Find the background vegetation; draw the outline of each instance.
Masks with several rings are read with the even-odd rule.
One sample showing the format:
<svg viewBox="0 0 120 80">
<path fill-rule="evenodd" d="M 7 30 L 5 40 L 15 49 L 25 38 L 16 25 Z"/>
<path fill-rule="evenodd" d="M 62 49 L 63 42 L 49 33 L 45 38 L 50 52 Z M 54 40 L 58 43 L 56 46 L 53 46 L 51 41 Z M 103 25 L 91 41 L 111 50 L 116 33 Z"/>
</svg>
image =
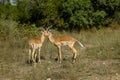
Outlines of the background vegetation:
<svg viewBox="0 0 120 80">
<path fill-rule="evenodd" d="M 102 26 L 107 26 L 113 22 L 120 23 L 120 0 L 83 0 L 58 0 L 60 1 L 52 0 L 18 0 L 17 5 L 15 6 L 9 4 L 0 4 L 0 18 L 7 19 L 11 19 L 18 22 L 18 23 L 27 24 L 34 24 L 38 27 L 43 26 L 41 27 L 52 25 L 54 26 L 54 28 L 66 30 L 72 30 L 74 29 L 80 31 L 80 29 L 87 29 L 95 27 L 99 29 Z"/>
<path fill-rule="evenodd" d="M 120 80 L 120 23 L 120 0 L 18 0 L 17 5 L 5 4 L 0 3 L 0 80 Z M 47 26 L 53 25 L 52 32 L 54 36 L 63 35 L 70 35 L 82 42 L 85 45 L 86 49 L 82 49 L 78 44 L 75 44 L 75 48 L 78 50 L 77 61 L 75 64 L 72 64 L 72 51 L 66 47 L 62 47 L 62 55 L 63 59 L 61 64 L 57 63 L 56 59 L 58 50 L 54 45 L 49 42 L 47 38 L 46 38 L 41 51 L 42 64 L 27 64 L 28 58 L 28 39 L 32 37 L 33 38 L 38 38 L 40 35 L 39 29 L 49 27 Z"/>
</svg>

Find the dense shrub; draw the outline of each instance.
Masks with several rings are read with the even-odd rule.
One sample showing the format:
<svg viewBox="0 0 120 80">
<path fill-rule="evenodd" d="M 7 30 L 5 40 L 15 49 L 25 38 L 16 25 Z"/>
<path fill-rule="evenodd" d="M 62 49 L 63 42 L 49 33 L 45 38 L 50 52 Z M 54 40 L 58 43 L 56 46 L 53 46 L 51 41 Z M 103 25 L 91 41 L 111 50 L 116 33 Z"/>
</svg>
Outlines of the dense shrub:
<svg viewBox="0 0 120 80">
<path fill-rule="evenodd" d="M 119 24 L 120 20 L 120 0 L 58 0 L 22 0 L 18 0 L 18 4 L 15 6 L 13 6 L 9 4 L 0 4 L 0 18 L 7 19 L 11 19 L 23 24 L 35 24 L 37 27 L 42 26 L 47 27 L 51 25 L 53 25 L 54 28 L 62 29 L 66 29 L 73 30 L 73 29 L 78 30 L 83 29 L 81 28 L 88 29 L 94 27 L 99 28 L 102 26 L 107 26 L 114 21 L 118 22 Z"/>
<path fill-rule="evenodd" d="M 13 6 L 9 4 L 5 4 L 4 6 L 4 4 L 0 4 L 0 18 L 5 19 L 11 19 L 16 20 L 18 17 L 17 12 L 18 14 L 18 11 L 16 7 L 17 6 Z"/>
<path fill-rule="evenodd" d="M 0 19 L 0 38 L 3 39 L 12 39 L 10 38 L 14 36 L 17 25 L 17 23 L 15 21 L 9 20 Z"/>
<path fill-rule="evenodd" d="M 38 29 L 35 25 L 25 25 L 27 24 L 23 25 L 24 24 L 21 25 L 12 20 L 7 19 L 9 20 L 0 19 L 0 40 L 9 40 L 13 41 L 22 40 L 24 38 L 29 39 L 27 38 L 34 37 L 38 37 L 40 35 L 40 31 Z"/>
</svg>

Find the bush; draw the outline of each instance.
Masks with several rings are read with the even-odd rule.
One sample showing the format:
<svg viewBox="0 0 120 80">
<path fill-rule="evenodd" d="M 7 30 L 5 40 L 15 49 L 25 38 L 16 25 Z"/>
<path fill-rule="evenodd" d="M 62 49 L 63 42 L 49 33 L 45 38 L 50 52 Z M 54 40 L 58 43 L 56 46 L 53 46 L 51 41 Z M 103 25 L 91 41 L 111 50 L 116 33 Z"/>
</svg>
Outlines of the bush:
<svg viewBox="0 0 120 80">
<path fill-rule="evenodd" d="M 63 29 L 70 30 L 74 30 L 87 29 L 92 28 L 94 27 L 99 28 L 102 26 L 108 26 L 113 21 L 120 23 L 120 14 L 119 16 L 120 10 L 120 0 L 58 0 L 60 1 L 52 0 L 18 0 L 18 3 L 15 7 L 9 4 L 2 5 L 4 4 L 0 4 L 0 18 L 7 19 L 11 19 L 16 21 L 21 24 L 34 24 L 38 27 L 43 26 L 47 27 L 51 25 L 55 28 L 65 30 Z"/>
<path fill-rule="evenodd" d="M 115 16 L 114 16 L 116 21 L 117 21 L 119 25 L 120 23 L 120 10 L 119 12 L 115 12 Z"/>
<path fill-rule="evenodd" d="M 3 39 L 11 39 L 11 36 L 12 38 L 15 34 L 15 32 L 17 25 L 17 23 L 15 21 L 9 20 L 0 19 L 0 38 Z"/>
<path fill-rule="evenodd" d="M 18 10 L 16 6 L 9 5 L 11 4 L 7 4 L 3 5 L 5 4 L 0 4 L 0 18 L 5 19 L 11 19 L 15 20 L 19 17 L 17 16 Z"/>
<path fill-rule="evenodd" d="M 40 34 L 40 32 L 39 32 L 37 27 L 33 25 L 28 25 L 24 24 L 26 25 L 21 24 L 23 25 L 16 23 L 16 22 L 12 20 L 8 20 L 0 19 L 0 39 L 3 40 L 8 40 L 8 39 L 12 41 L 17 41 L 25 38 L 26 39 L 27 39 L 31 37 L 38 37 Z"/>
</svg>

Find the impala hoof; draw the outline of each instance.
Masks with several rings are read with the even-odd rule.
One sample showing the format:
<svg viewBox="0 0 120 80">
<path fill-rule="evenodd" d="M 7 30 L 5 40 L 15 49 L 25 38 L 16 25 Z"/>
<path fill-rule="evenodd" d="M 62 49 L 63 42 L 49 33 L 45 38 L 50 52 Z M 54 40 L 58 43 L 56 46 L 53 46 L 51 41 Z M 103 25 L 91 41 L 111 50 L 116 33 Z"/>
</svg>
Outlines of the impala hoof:
<svg viewBox="0 0 120 80">
<path fill-rule="evenodd" d="M 59 63 L 61 64 L 61 60 Z"/>
<path fill-rule="evenodd" d="M 36 63 L 36 61 L 34 60 L 31 61 L 34 63 Z"/>
<path fill-rule="evenodd" d="M 39 61 L 37 62 L 41 64 L 41 61 Z"/>
<path fill-rule="evenodd" d="M 72 63 L 75 63 L 76 61 L 76 59 L 73 59 Z"/>
</svg>

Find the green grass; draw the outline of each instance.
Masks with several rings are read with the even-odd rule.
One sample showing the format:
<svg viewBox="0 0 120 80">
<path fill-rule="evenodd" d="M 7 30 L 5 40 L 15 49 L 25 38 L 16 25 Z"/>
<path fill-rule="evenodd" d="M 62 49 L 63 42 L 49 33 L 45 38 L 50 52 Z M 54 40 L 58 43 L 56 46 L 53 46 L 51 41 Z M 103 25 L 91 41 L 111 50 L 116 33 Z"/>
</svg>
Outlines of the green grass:
<svg viewBox="0 0 120 80">
<path fill-rule="evenodd" d="M 27 38 L 23 38 L 19 40 L 14 40 L 10 39 L 2 41 L 4 40 L 1 40 L 0 43 L 0 80 L 45 80 L 49 79 L 54 80 L 120 80 L 120 29 L 115 29 L 109 28 L 111 29 L 106 28 L 108 29 L 103 29 L 96 31 L 97 30 L 85 31 L 81 31 L 80 33 L 76 33 L 60 32 L 53 31 L 53 34 L 59 33 L 61 35 L 69 35 L 73 36 L 80 41 L 86 46 L 86 49 L 82 49 L 78 44 L 75 44 L 76 49 L 78 50 L 78 54 L 76 63 L 72 64 L 72 51 L 67 47 L 62 47 L 62 57 L 63 59 L 61 64 L 58 63 L 55 59 L 57 58 L 57 54 L 58 50 L 57 49 L 54 45 L 50 43 L 48 39 L 46 39 L 44 44 L 43 45 L 41 53 L 42 58 L 42 64 L 29 64 L 27 63 L 28 57 L 28 51 Z"/>
</svg>

